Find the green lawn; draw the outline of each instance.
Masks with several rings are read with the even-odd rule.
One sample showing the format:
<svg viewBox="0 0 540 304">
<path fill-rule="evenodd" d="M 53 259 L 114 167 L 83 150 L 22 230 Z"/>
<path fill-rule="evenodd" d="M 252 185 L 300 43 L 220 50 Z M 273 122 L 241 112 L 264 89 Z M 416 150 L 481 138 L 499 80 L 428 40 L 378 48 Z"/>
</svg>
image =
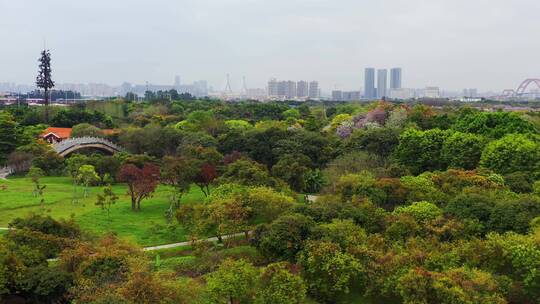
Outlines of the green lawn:
<svg viewBox="0 0 540 304">
<path fill-rule="evenodd" d="M 102 187 L 93 187 L 89 189 L 89 194 L 87 198 L 83 198 L 83 187 L 78 187 L 77 192 L 79 203 L 72 204 L 73 188 L 70 177 L 45 177 L 41 179 L 41 184 L 46 185 L 44 192 L 45 203 L 46 207 L 44 212 L 55 218 L 69 218 L 72 214 L 83 230 L 100 234 L 112 231 L 116 232 L 119 236 L 133 241 L 143 246 L 152 245 L 157 245 L 188 240 L 183 229 L 177 225 L 168 225 L 164 215 L 169 205 L 168 198 L 171 192 L 169 187 L 159 186 L 153 197 L 142 201 L 140 213 L 131 211 L 130 199 L 127 193 L 125 184 L 112 186 L 114 191 L 119 197 L 119 201 L 111 208 L 110 221 L 105 212 L 95 205 L 97 193 L 101 192 Z M 32 194 L 33 185 L 30 179 L 18 177 L 0 181 L 0 185 L 8 186 L 5 190 L 0 189 L 0 227 L 7 227 L 8 223 L 15 218 L 27 215 L 32 212 L 36 213 L 43 212 L 39 205 L 39 199 Z M 198 187 L 192 187 L 192 191 L 183 198 L 183 202 L 202 200 L 204 196 Z"/>
</svg>

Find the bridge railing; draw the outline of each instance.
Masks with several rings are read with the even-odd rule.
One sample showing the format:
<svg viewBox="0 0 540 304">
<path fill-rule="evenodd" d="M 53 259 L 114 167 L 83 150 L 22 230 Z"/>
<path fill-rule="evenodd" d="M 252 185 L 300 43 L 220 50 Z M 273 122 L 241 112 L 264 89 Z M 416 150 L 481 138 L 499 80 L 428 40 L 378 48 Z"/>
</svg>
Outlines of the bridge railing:
<svg viewBox="0 0 540 304">
<path fill-rule="evenodd" d="M 124 151 L 123 148 L 108 140 L 103 138 L 97 137 L 78 137 L 76 138 L 70 138 L 60 142 L 52 145 L 54 150 L 58 153 L 62 153 L 72 147 L 79 145 L 98 144 L 102 144 L 108 146 L 113 149 L 119 151 Z"/>
</svg>

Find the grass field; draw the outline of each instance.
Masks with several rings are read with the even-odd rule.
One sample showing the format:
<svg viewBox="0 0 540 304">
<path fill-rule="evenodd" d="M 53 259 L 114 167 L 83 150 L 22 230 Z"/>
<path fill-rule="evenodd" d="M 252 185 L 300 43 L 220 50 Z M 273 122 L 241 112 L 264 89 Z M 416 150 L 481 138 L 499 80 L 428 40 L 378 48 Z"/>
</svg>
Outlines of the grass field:
<svg viewBox="0 0 540 304">
<path fill-rule="evenodd" d="M 165 212 L 169 205 L 170 188 L 165 186 L 159 186 L 153 197 L 142 201 L 140 213 L 131 211 L 130 199 L 127 193 L 125 185 L 113 185 L 113 191 L 120 197 L 116 204 L 111 207 L 110 218 L 100 207 L 95 205 L 97 194 L 101 192 L 102 187 L 91 187 L 87 198 L 83 198 L 83 187 L 77 187 L 78 203 L 72 204 L 73 188 L 70 177 L 45 177 L 41 179 L 41 184 L 46 185 L 44 192 L 45 204 L 45 212 L 40 208 L 39 199 L 33 195 L 33 183 L 27 178 L 16 177 L 5 180 L 0 180 L 0 185 L 7 186 L 5 190 L 0 189 L 0 227 L 7 227 L 8 223 L 15 218 L 25 216 L 31 213 L 39 213 L 43 212 L 55 218 L 69 218 L 73 215 L 82 230 L 100 234 L 108 232 L 116 232 L 119 236 L 133 241 L 142 246 L 157 245 L 182 241 L 186 240 L 185 231 L 177 225 L 168 225 L 165 216 Z M 183 202 L 203 200 L 204 196 L 197 187 L 192 187 L 192 191 L 183 198 Z"/>
</svg>

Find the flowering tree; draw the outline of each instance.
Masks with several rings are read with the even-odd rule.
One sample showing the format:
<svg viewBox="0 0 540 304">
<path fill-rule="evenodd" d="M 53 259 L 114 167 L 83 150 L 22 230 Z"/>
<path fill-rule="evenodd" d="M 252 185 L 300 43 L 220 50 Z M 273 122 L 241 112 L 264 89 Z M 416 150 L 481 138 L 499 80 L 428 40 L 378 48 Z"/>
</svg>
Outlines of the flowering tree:
<svg viewBox="0 0 540 304">
<path fill-rule="evenodd" d="M 158 166 L 151 164 L 145 164 L 142 169 L 132 164 L 125 164 L 120 169 L 117 177 L 118 181 L 127 183 L 128 187 L 128 193 L 131 197 L 131 206 L 133 211 L 140 211 L 140 204 L 142 200 L 151 196 L 158 186 L 160 177 L 160 169 Z"/>
</svg>

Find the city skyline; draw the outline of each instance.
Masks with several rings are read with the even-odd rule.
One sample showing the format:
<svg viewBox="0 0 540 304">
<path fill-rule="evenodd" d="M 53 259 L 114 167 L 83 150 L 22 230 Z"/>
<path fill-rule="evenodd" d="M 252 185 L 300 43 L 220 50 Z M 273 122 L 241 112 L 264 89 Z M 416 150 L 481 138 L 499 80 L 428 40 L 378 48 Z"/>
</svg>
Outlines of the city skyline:
<svg viewBox="0 0 540 304">
<path fill-rule="evenodd" d="M 323 88 L 355 89 L 362 86 L 362 69 L 366 66 L 399 66 L 408 71 L 407 87 L 439 86 L 446 89 L 460 91 L 467 87 L 497 91 L 517 86 L 524 78 L 540 78 L 540 63 L 534 61 L 540 46 L 524 29 L 536 28 L 539 22 L 534 14 L 540 7 L 537 1 L 519 0 L 519 5 L 502 0 L 486 1 L 410 1 L 386 0 L 368 3 L 350 0 L 330 1 L 266 1 L 234 0 L 179 1 L 161 0 L 150 2 L 135 0 L 128 5 L 123 2 L 51 0 L 1 1 L 0 8 L 5 14 L 0 22 L 0 31 L 7 47 L 0 48 L 0 58 L 10 58 L 0 61 L 0 82 L 31 84 L 35 79 L 37 57 L 44 44 L 52 51 L 54 79 L 60 83 L 104 83 L 118 85 L 125 81 L 133 83 L 169 83 L 172 74 L 191 75 L 190 81 L 205 79 L 217 89 L 225 85 L 225 74 L 237 75 L 237 87 L 241 82 L 241 76 L 246 75 L 249 87 L 263 87 L 270 75 L 282 79 L 318 79 Z M 47 22 L 31 22 L 42 18 L 43 10 L 47 12 Z"/>
</svg>

